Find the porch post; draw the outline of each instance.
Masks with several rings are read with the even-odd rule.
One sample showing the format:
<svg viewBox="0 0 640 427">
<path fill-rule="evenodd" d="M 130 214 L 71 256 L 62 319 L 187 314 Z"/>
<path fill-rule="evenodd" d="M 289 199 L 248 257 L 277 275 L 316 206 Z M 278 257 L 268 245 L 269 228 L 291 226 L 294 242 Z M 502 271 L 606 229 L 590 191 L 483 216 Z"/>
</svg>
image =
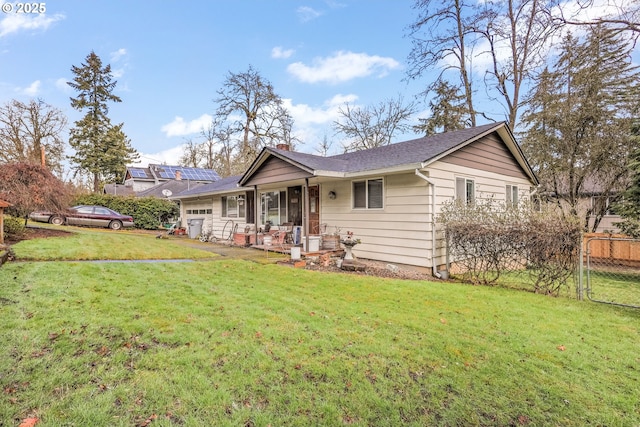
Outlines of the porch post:
<svg viewBox="0 0 640 427">
<path fill-rule="evenodd" d="M 305 178 L 304 195 L 304 203 L 303 226 L 303 232 L 305 236 L 305 246 L 308 251 L 310 247 L 309 244 L 309 225 L 310 207 L 309 186 L 309 182 L 308 178 Z"/>
<path fill-rule="evenodd" d="M 255 224 L 254 231 L 254 239 L 255 245 L 258 245 L 258 226 L 259 220 L 258 193 L 257 189 L 258 191 L 257 185 L 253 185 L 254 191 L 254 220 Z"/>
</svg>

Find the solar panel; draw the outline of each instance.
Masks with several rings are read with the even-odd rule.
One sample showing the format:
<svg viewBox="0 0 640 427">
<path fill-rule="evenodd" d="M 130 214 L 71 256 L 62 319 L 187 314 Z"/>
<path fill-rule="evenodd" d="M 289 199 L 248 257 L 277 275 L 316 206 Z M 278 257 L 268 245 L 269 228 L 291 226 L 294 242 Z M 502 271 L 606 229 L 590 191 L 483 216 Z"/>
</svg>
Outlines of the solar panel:
<svg viewBox="0 0 640 427">
<path fill-rule="evenodd" d="M 137 178 L 147 178 L 147 174 L 145 170 L 146 169 L 136 168 L 129 168 L 129 171 L 132 177 Z"/>
<path fill-rule="evenodd" d="M 220 179 L 219 175 L 213 170 L 209 169 L 174 166 L 169 166 L 163 165 L 161 166 L 155 166 L 155 171 L 161 178 L 170 179 L 176 179 L 176 171 L 180 171 L 182 179 L 202 181 L 216 181 Z"/>
</svg>

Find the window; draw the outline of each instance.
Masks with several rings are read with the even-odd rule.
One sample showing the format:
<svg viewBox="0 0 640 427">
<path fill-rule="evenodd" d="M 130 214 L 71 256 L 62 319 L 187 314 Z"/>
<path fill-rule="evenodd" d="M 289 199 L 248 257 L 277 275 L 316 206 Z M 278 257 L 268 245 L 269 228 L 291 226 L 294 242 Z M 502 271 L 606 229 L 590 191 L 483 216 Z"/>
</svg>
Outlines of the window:
<svg viewBox="0 0 640 427">
<path fill-rule="evenodd" d="M 519 194 L 518 187 L 515 185 L 506 185 L 506 202 L 508 205 L 517 206 L 519 198 Z"/>
<path fill-rule="evenodd" d="M 278 225 L 287 222 L 286 199 L 286 191 L 273 191 L 271 192 L 261 193 L 261 220 L 262 224 L 266 224 L 268 220 L 274 225 Z"/>
<path fill-rule="evenodd" d="M 456 200 L 460 200 L 462 202 L 467 204 L 475 202 L 475 184 L 472 179 L 464 178 L 456 178 Z"/>
<path fill-rule="evenodd" d="M 192 214 L 192 210 L 188 209 L 187 211 L 186 209 L 186 214 L 188 215 Z"/>
<path fill-rule="evenodd" d="M 352 183 L 353 203 L 353 209 L 383 209 L 383 181 L 382 177 L 377 179 L 373 179 L 361 181 L 355 181 Z"/>
<path fill-rule="evenodd" d="M 245 214 L 245 200 L 244 196 L 240 195 L 241 196 L 222 196 L 222 211 L 221 213 L 222 217 L 237 218 L 244 218 Z"/>
</svg>

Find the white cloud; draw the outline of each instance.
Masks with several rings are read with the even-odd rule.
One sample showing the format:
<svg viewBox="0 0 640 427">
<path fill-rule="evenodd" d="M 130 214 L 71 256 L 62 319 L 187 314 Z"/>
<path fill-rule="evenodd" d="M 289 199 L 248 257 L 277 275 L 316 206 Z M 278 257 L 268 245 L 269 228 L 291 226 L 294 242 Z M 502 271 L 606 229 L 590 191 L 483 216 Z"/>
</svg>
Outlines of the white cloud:
<svg viewBox="0 0 640 427">
<path fill-rule="evenodd" d="M 185 145 L 181 143 L 181 145 L 164 150 L 159 152 L 153 153 L 140 153 L 140 162 L 131 166 L 144 167 L 148 167 L 149 164 L 160 164 L 175 165 L 179 164 L 180 159 L 184 153 L 184 149 Z"/>
<path fill-rule="evenodd" d="M 381 77 L 385 76 L 389 71 L 401 67 L 400 63 L 393 58 L 374 55 L 373 56 L 362 53 L 356 53 L 345 51 L 339 51 L 334 56 L 323 58 L 314 58 L 312 67 L 299 62 L 291 64 L 286 68 L 288 72 L 304 82 L 311 83 L 326 82 L 334 84 L 358 78 L 374 75 Z"/>
<path fill-rule="evenodd" d="M 292 56 L 295 52 L 293 49 L 288 49 L 286 50 L 281 47 L 282 46 L 278 46 L 273 48 L 271 52 L 271 56 L 272 58 L 281 59 L 286 59 Z"/>
<path fill-rule="evenodd" d="M 116 51 L 110 53 L 111 62 L 116 62 L 126 55 L 127 55 L 127 51 L 125 48 L 121 48 Z"/>
<path fill-rule="evenodd" d="M 0 23 L 0 37 L 1 37 L 24 30 L 47 30 L 52 24 L 65 18 L 65 16 L 61 14 L 57 14 L 50 16 L 43 14 L 10 13 L 6 13 Z"/>
<path fill-rule="evenodd" d="M 110 53 L 110 59 L 111 63 L 116 63 L 121 61 L 123 62 L 119 68 L 112 68 L 111 72 L 114 78 L 118 79 L 122 77 L 125 73 L 128 64 L 126 59 L 128 54 L 127 50 L 124 47 Z"/>
<path fill-rule="evenodd" d="M 298 17 L 301 22 L 307 22 L 317 18 L 323 14 L 323 13 L 312 8 L 307 6 L 300 6 L 296 11 L 298 15 Z"/>
<path fill-rule="evenodd" d="M 71 88 L 68 84 L 68 80 L 65 78 L 60 78 L 55 81 L 55 86 L 61 91 L 67 93 L 71 92 Z"/>
<path fill-rule="evenodd" d="M 213 121 L 213 117 L 207 114 L 202 114 L 199 118 L 186 122 L 183 117 L 176 116 L 172 122 L 161 127 L 161 131 L 165 133 L 167 137 L 179 136 L 183 136 L 197 133 L 205 129 Z"/>
<path fill-rule="evenodd" d="M 125 69 L 123 68 L 119 68 L 117 69 L 112 69 L 111 72 L 112 76 L 117 79 L 122 77 L 125 73 Z"/>
<path fill-rule="evenodd" d="M 18 88 L 17 87 L 16 92 L 20 92 L 19 93 L 30 97 L 34 97 L 37 96 L 40 90 L 41 84 L 41 80 L 37 80 L 33 82 L 27 87 L 25 88 Z"/>
<path fill-rule="evenodd" d="M 344 95 L 339 94 L 324 102 L 322 106 L 318 107 L 313 107 L 306 104 L 293 104 L 291 99 L 283 99 L 284 105 L 292 116 L 296 127 L 301 127 L 309 125 L 324 125 L 331 124 L 338 116 L 338 108 L 348 102 L 353 103 L 359 98 L 354 94 Z"/>
</svg>

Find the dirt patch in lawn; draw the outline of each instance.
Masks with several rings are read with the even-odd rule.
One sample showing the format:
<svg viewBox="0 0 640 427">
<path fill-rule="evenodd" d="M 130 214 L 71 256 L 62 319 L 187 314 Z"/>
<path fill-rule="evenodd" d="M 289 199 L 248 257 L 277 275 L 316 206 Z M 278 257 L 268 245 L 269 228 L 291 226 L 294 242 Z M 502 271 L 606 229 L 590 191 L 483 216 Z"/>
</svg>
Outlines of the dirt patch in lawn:
<svg viewBox="0 0 640 427">
<path fill-rule="evenodd" d="M 5 235 L 5 245 L 11 245 L 17 243 L 24 240 L 39 239 L 43 238 L 60 237 L 65 237 L 73 235 L 70 232 L 62 230 L 44 228 L 28 227 L 22 233 L 18 234 Z"/>
</svg>

